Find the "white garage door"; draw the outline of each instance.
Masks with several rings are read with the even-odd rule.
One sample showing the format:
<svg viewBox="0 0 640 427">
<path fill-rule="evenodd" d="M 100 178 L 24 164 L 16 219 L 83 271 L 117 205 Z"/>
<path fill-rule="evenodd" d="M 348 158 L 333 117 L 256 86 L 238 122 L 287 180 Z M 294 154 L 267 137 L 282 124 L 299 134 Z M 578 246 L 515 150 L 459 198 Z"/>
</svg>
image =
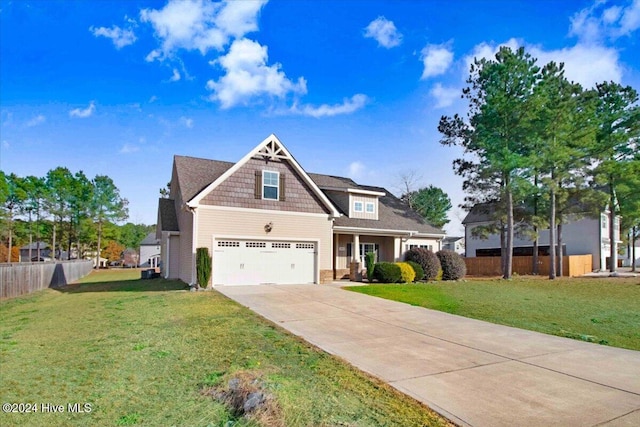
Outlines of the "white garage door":
<svg viewBox="0 0 640 427">
<path fill-rule="evenodd" d="M 306 284 L 315 282 L 316 260 L 316 244 L 312 242 L 298 242 L 276 241 L 216 239 L 214 243 L 213 264 L 213 283 L 231 285 L 280 284 Z"/>
</svg>

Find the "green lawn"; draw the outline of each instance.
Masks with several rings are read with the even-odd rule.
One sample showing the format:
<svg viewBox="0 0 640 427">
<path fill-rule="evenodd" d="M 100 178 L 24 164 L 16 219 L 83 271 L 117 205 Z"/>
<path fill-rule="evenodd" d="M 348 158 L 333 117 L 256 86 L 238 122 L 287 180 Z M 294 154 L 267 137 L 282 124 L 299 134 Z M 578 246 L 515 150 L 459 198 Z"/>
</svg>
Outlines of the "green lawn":
<svg viewBox="0 0 640 427">
<path fill-rule="evenodd" d="M 184 283 L 159 279 L 148 281 L 136 280 L 140 271 L 96 271 L 80 285 L 73 285 L 62 291 L 46 290 L 29 296 L 0 301 L 0 393 L 2 402 L 47 403 L 66 406 L 64 413 L 0 414 L 0 425 L 12 426 L 79 425 L 104 426 L 131 425 L 158 426 L 252 426 L 257 422 L 233 416 L 228 409 L 202 392 L 239 375 L 257 377 L 273 396 L 279 410 L 277 419 L 262 425 L 279 426 L 427 426 L 446 425 L 446 421 L 415 401 L 333 357 L 303 342 L 214 291 L 193 293 L 184 291 Z M 73 414 L 66 411 L 68 403 L 91 404 L 91 413 Z"/>
<path fill-rule="evenodd" d="M 509 281 L 494 279 L 482 280 L 478 279 L 456 282 L 434 282 L 426 284 L 396 284 L 349 287 L 349 290 L 459 315 L 505 325 L 624 348 L 640 350 L 640 279 L 636 278 L 565 278 L 552 281 L 539 278 L 520 277 Z"/>
</svg>

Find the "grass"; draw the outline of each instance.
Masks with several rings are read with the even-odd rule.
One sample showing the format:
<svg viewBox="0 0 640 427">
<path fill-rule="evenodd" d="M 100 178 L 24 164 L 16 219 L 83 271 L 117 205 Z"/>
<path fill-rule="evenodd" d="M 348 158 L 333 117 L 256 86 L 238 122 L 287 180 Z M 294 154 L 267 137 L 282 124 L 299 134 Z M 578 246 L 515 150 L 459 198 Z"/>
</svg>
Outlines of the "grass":
<svg viewBox="0 0 640 427">
<path fill-rule="evenodd" d="M 113 426 L 143 425 L 216 426 L 253 426 L 257 422 L 234 416 L 227 407 L 202 392 L 208 389 L 225 384 L 236 375 L 256 376 L 274 396 L 279 407 L 280 425 L 295 426 L 427 426 L 448 425 L 446 421 L 417 402 L 358 370 L 294 337 L 216 292 L 186 292 L 182 282 L 159 279 L 138 281 L 139 271 L 97 271 L 81 283 L 58 291 L 49 289 L 30 295 L 0 302 L 0 395 L 2 402 L 48 403 L 65 406 L 65 413 L 0 414 L 0 425 Z M 73 414 L 66 411 L 68 403 L 91 404 L 91 413 Z"/>
<path fill-rule="evenodd" d="M 481 280 L 477 279 L 455 282 L 434 282 L 426 284 L 380 285 L 359 286 L 347 288 L 352 291 L 394 300 L 458 315 L 545 333 L 640 351 L 640 280 L 636 278 L 564 278 L 553 281 L 524 276 L 507 281 L 498 279 Z"/>
</svg>

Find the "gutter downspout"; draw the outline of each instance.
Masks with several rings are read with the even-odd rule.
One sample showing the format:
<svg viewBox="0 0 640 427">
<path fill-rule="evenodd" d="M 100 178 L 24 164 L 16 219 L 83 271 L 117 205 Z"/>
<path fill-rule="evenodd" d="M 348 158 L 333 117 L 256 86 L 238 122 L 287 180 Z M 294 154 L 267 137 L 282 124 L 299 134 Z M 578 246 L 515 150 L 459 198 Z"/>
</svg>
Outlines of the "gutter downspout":
<svg viewBox="0 0 640 427">
<path fill-rule="evenodd" d="M 193 214 L 192 235 L 191 261 L 191 279 L 189 285 L 194 288 L 197 285 L 196 280 L 196 249 L 198 236 L 197 233 L 198 229 L 197 224 L 198 218 L 197 211 L 196 207 L 191 207 L 187 204 L 187 209 Z"/>
</svg>

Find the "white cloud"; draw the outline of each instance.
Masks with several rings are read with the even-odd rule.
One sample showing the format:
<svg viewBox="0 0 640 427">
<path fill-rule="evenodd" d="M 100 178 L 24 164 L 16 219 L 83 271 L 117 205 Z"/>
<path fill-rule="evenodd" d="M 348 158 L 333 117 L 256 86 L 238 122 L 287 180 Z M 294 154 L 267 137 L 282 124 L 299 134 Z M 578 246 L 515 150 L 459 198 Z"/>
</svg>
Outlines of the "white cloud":
<svg viewBox="0 0 640 427">
<path fill-rule="evenodd" d="M 550 61 L 565 62 L 565 75 L 569 80 L 577 82 L 587 88 L 593 87 L 596 83 L 608 80 L 620 82 L 622 76 L 623 68 L 619 61 L 619 54 L 616 49 L 594 44 L 578 44 L 574 46 L 555 50 L 544 50 L 540 45 L 528 45 L 521 40 L 511 39 L 502 44 L 493 44 L 484 42 L 474 47 L 472 53 L 464 58 L 466 68 L 463 75 L 466 79 L 469 72 L 469 67 L 475 58 L 495 59 L 495 55 L 501 46 L 509 46 L 513 51 L 524 45 L 527 52 L 537 59 L 537 65 L 542 67 Z"/>
<path fill-rule="evenodd" d="M 294 105 L 290 110 L 291 113 L 309 116 L 317 118 L 346 114 L 350 114 L 364 107 L 368 101 L 368 97 L 363 94 L 357 94 L 348 99 L 344 99 L 343 103 L 331 105 L 325 104 L 318 106 L 304 105 L 300 107 Z"/>
<path fill-rule="evenodd" d="M 140 149 L 141 148 L 132 144 L 125 143 L 119 151 L 119 153 L 124 154 L 128 154 L 136 152 L 138 152 Z"/>
<path fill-rule="evenodd" d="M 604 38 L 615 39 L 625 36 L 631 36 L 631 34 L 640 28 L 640 0 L 636 0 L 628 1 L 625 6 L 617 5 L 606 7 L 606 1 L 596 0 L 592 5 L 581 10 L 572 16 L 569 34 L 578 37 L 581 43 L 600 43 Z"/>
<path fill-rule="evenodd" d="M 180 119 L 180 123 L 184 125 L 185 127 L 190 129 L 193 128 L 194 120 L 190 118 L 185 117 L 181 117 Z"/>
<path fill-rule="evenodd" d="M 120 49 L 125 46 L 133 44 L 137 39 L 134 33 L 131 29 L 123 29 L 115 25 L 110 28 L 102 27 L 97 27 L 91 26 L 89 29 L 93 34 L 96 37 L 102 36 L 111 39 L 116 48 Z"/>
<path fill-rule="evenodd" d="M 393 22 L 388 20 L 384 16 L 380 16 L 369 24 L 365 29 L 364 37 L 375 39 L 378 43 L 378 45 L 387 48 L 391 48 L 400 45 L 402 41 L 402 34 L 398 32 Z"/>
<path fill-rule="evenodd" d="M 78 108 L 74 109 L 69 112 L 70 117 L 85 118 L 89 117 L 94 113 L 95 109 L 95 102 L 91 101 L 89 105 L 86 109 L 82 109 Z"/>
<path fill-rule="evenodd" d="M 423 63 L 424 68 L 421 79 L 427 79 L 427 78 L 443 74 L 449 69 L 453 61 L 454 54 L 447 44 L 435 45 L 429 44 L 422 49 L 420 58 Z"/>
<path fill-rule="evenodd" d="M 365 166 L 362 162 L 358 161 L 353 161 L 355 162 L 350 163 L 348 167 L 348 169 L 347 176 L 355 180 L 363 175 L 363 174 L 365 170 Z"/>
<path fill-rule="evenodd" d="M 25 126 L 28 127 L 33 127 L 43 123 L 46 121 L 46 117 L 41 114 L 36 116 L 30 120 L 26 122 Z"/>
<path fill-rule="evenodd" d="M 174 68 L 173 70 L 173 74 L 169 81 L 174 82 L 179 81 L 181 78 L 181 76 L 178 70 Z"/>
<path fill-rule="evenodd" d="M 436 105 L 433 107 L 437 109 L 447 107 L 452 105 L 456 99 L 460 98 L 462 92 L 460 88 L 450 87 L 443 87 L 441 83 L 436 83 L 429 93 L 436 101 Z"/>
<path fill-rule="evenodd" d="M 466 79 L 470 70 L 471 63 L 472 65 L 475 59 L 481 60 L 479 59 L 495 60 L 495 55 L 499 50 L 501 46 L 505 46 L 514 51 L 524 44 L 522 41 L 511 37 L 506 43 L 499 44 L 483 42 L 475 46 L 470 54 L 464 57 L 464 63 L 466 68 L 464 70 L 464 78 Z"/>
<path fill-rule="evenodd" d="M 223 109 L 229 108 L 239 104 L 246 104 L 253 98 L 263 96 L 274 96 L 283 99 L 288 93 L 303 94 L 307 91 L 305 78 L 300 77 L 296 83 L 289 80 L 281 69 L 281 65 L 277 63 L 271 66 L 267 65 L 268 57 L 267 47 L 248 39 L 240 39 L 233 42 L 227 54 L 219 58 L 211 64 L 218 64 L 224 69 L 225 73 L 218 81 L 208 80 L 206 87 L 214 93 L 210 95 L 211 100 L 219 101 Z"/>
<path fill-rule="evenodd" d="M 558 63 L 565 62 L 565 75 L 569 80 L 579 83 L 586 88 L 594 87 L 596 83 L 607 81 L 621 82 L 623 68 L 619 61 L 619 52 L 613 48 L 594 45 L 583 45 L 579 44 L 572 47 L 549 51 L 545 51 L 539 47 L 531 47 L 527 49 L 532 55 L 538 59 L 538 65 L 543 66 L 552 60 Z"/>
<path fill-rule="evenodd" d="M 142 22 L 148 22 L 153 26 L 156 36 L 161 42 L 161 48 L 153 50 L 146 57 L 146 61 L 162 60 L 171 55 L 178 49 L 198 50 L 204 55 L 210 49 L 221 50 L 229 42 L 231 37 L 239 38 L 250 32 L 258 30 L 257 19 L 260 10 L 267 0 L 227 1 L 215 3 L 210 0 L 170 0 L 163 9 L 158 10 L 148 9 L 141 10 L 140 17 Z"/>
<path fill-rule="evenodd" d="M 149 103 L 153 103 L 159 99 L 156 95 L 152 95 L 149 99 L 148 101 Z"/>
</svg>

